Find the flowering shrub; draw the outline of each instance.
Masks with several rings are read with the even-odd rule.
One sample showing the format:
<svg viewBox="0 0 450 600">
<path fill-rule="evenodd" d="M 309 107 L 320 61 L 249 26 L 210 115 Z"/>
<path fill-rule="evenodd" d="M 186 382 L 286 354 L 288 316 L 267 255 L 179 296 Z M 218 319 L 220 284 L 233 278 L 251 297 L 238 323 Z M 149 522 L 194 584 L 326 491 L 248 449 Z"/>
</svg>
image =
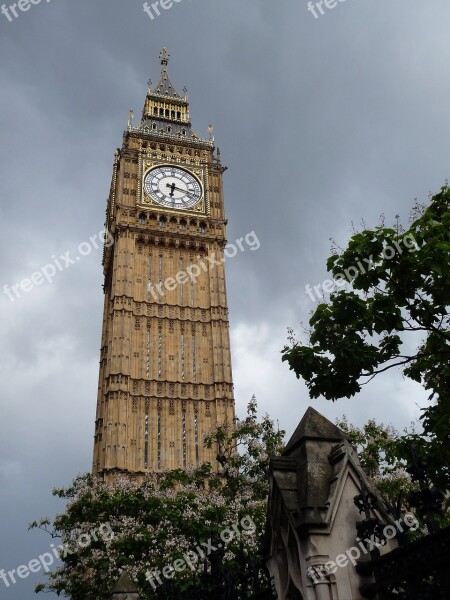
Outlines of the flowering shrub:
<svg viewBox="0 0 450 600">
<path fill-rule="evenodd" d="M 225 544 L 221 559 L 228 581 L 239 581 L 239 598 L 247 598 L 253 588 L 255 568 L 246 582 L 244 564 L 258 564 L 260 538 L 263 533 L 268 490 L 268 469 L 270 457 L 281 452 L 284 431 L 275 431 L 273 423 L 267 415 L 258 422 L 255 398 L 248 405 L 246 418 L 230 426 L 220 426 L 205 438 L 205 445 L 218 448 L 219 472 L 208 463 L 192 469 L 149 474 L 139 483 L 124 477 L 118 477 L 112 485 L 89 474 L 77 477 L 69 488 L 53 490 L 53 494 L 68 501 L 65 512 L 55 518 L 52 524 L 48 518 L 34 523 L 30 527 L 44 529 L 70 546 L 83 533 L 87 533 L 107 522 L 112 535 L 107 538 L 93 539 L 88 547 L 78 548 L 62 557 L 62 566 L 50 574 L 48 583 L 39 583 L 35 591 L 54 591 L 76 600 L 97 600 L 110 590 L 123 571 L 127 571 L 136 582 L 143 598 L 163 598 L 167 585 L 157 589 L 148 576 L 181 560 L 197 548 L 206 547 L 208 540 L 214 540 L 221 531 L 233 529 L 235 536 Z M 201 584 L 205 572 L 211 571 L 211 562 L 204 556 L 181 571 L 173 571 L 169 581 L 172 595 L 175 590 L 186 591 Z M 244 518 L 253 524 L 252 528 L 238 529 Z M 257 578 L 264 580 L 264 572 L 260 568 Z"/>
</svg>

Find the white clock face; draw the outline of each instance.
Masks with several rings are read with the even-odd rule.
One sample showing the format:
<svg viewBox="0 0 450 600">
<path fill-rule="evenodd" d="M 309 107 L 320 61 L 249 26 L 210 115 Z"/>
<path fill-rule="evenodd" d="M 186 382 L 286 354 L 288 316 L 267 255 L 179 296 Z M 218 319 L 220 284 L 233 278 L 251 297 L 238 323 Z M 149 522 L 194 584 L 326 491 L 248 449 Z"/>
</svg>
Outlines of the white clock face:
<svg viewBox="0 0 450 600">
<path fill-rule="evenodd" d="M 146 175 L 144 181 L 144 188 L 147 195 L 153 200 L 159 204 L 168 208 L 175 209 L 189 209 L 195 206 L 199 202 L 202 197 L 202 188 L 198 179 L 190 172 L 181 168 L 169 165 L 162 165 L 150 170 Z"/>
</svg>

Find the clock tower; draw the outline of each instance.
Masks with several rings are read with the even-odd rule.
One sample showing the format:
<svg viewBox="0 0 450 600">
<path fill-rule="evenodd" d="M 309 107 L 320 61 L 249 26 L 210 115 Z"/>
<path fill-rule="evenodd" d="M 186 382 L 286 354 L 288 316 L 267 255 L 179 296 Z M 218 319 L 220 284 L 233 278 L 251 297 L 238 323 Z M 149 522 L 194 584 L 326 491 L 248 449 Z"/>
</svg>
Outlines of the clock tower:
<svg viewBox="0 0 450 600">
<path fill-rule="evenodd" d="M 187 90 L 180 96 L 168 77 L 168 52 L 163 48 L 161 55 L 161 77 L 155 88 L 150 82 L 140 123 L 135 126 L 131 111 L 127 130 L 124 134 L 122 148 L 116 151 L 106 217 L 106 227 L 113 242 L 104 252 L 104 308 L 93 466 L 93 473 L 108 480 L 120 473 L 137 477 L 164 469 L 187 468 L 208 461 L 216 468 L 217 449 L 203 448 L 203 435 L 223 422 L 234 423 L 234 405 L 224 261 L 226 238 L 222 177 L 224 170 L 209 127 L 209 139 L 202 139 L 192 130 Z"/>
</svg>

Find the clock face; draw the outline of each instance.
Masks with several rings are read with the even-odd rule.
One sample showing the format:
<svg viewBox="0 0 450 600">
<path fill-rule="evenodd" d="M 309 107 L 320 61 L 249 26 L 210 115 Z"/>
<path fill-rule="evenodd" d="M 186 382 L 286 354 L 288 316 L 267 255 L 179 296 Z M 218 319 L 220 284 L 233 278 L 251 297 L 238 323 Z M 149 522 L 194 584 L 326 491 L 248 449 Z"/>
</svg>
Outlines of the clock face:
<svg viewBox="0 0 450 600">
<path fill-rule="evenodd" d="M 150 170 L 146 175 L 144 181 L 144 188 L 146 193 L 152 200 L 161 205 L 173 209 L 189 209 L 195 206 L 199 202 L 202 197 L 202 187 L 198 179 L 190 172 L 175 166 L 167 165 L 162 165 Z"/>
</svg>

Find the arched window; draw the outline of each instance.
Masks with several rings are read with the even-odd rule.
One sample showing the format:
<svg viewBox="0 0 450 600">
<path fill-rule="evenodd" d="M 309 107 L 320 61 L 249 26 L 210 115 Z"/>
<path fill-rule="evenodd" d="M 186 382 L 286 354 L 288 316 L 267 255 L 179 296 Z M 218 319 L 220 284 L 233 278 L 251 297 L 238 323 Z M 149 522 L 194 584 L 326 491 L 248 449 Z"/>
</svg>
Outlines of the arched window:
<svg viewBox="0 0 450 600">
<path fill-rule="evenodd" d="M 141 224 L 145 224 L 147 221 L 147 215 L 144 213 L 140 213 L 139 218 L 139 223 Z"/>
</svg>

